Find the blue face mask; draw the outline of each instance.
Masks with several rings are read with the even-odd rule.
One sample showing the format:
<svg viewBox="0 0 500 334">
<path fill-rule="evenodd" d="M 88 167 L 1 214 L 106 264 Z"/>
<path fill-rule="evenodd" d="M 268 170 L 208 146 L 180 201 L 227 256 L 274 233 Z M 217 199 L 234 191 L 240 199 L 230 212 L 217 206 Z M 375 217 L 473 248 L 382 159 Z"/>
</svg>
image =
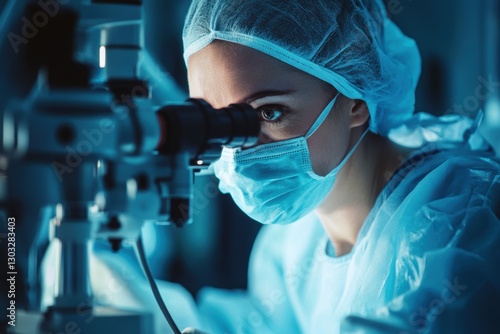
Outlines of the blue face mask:
<svg viewBox="0 0 500 334">
<path fill-rule="evenodd" d="M 367 132 L 366 130 L 352 149 L 334 169 L 325 176 L 319 176 L 313 171 L 306 139 L 310 137 L 322 124 L 330 112 L 339 94 L 327 105 L 305 136 L 257 146 L 249 149 L 233 148 L 224 147 L 221 158 L 214 163 L 214 173 L 220 181 L 219 188 L 222 193 L 229 193 L 240 209 L 253 219 L 265 224 L 287 224 L 298 220 L 313 210 L 321 203 L 332 188 L 338 173 L 345 164 Z"/>
</svg>

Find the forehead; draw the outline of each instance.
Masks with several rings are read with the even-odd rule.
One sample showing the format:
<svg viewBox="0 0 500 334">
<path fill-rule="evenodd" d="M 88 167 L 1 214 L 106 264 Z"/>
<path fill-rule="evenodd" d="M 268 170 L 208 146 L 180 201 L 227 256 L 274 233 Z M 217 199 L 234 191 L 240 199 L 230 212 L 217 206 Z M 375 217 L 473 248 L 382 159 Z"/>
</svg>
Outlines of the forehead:
<svg viewBox="0 0 500 334">
<path fill-rule="evenodd" d="M 279 60 L 251 48 L 227 42 L 216 41 L 190 56 L 188 60 L 188 74 L 189 88 L 191 97 L 203 98 L 216 107 L 222 107 L 235 102 L 259 90 L 287 89 L 296 90 L 301 84 L 307 84 L 308 77 L 315 79 L 309 75 Z"/>
</svg>

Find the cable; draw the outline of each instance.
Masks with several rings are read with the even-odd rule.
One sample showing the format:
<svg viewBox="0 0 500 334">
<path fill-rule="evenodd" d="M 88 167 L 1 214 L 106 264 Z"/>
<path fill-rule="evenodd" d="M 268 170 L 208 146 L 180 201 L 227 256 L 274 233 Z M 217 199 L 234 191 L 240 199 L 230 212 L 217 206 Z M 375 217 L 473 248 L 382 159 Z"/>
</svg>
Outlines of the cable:
<svg viewBox="0 0 500 334">
<path fill-rule="evenodd" d="M 162 298 L 158 288 L 155 280 L 152 274 L 145 254 L 144 245 L 142 239 L 142 231 L 137 241 L 137 249 L 140 262 L 142 266 L 144 272 L 149 282 L 156 301 L 172 330 L 176 334 L 181 334 L 181 332 L 177 326 L 174 320 L 168 310 Z"/>
</svg>

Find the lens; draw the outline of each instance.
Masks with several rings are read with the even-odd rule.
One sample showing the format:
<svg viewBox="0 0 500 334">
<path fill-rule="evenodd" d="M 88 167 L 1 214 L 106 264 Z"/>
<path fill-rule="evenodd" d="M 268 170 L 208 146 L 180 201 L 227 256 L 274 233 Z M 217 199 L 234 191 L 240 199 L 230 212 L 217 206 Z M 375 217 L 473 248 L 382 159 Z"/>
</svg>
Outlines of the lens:
<svg viewBox="0 0 500 334">
<path fill-rule="evenodd" d="M 205 100 L 195 99 L 190 99 L 183 105 L 169 105 L 161 108 L 157 113 L 160 123 L 162 135 L 157 149 L 162 154 L 172 155 L 181 152 L 189 152 L 192 158 L 205 164 L 212 162 L 219 158 L 221 151 L 221 146 L 240 147 L 249 147 L 256 144 L 260 128 L 260 122 L 255 110 L 248 105 L 242 104 L 231 105 L 226 108 L 214 109 Z"/>
</svg>

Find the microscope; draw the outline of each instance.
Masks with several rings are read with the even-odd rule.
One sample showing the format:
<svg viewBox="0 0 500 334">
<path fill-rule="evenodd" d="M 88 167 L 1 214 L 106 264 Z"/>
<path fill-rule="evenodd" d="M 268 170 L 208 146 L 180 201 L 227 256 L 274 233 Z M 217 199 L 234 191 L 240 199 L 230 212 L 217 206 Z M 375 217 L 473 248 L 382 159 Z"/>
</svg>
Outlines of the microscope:
<svg viewBox="0 0 500 334">
<path fill-rule="evenodd" d="M 194 99 L 160 105 L 154 102 L 162 73 L 154 72 L 139 74 L 139 64 L 148 57 L 143 47 L 143 9 L 141 0 L 54 0 L 24 1 L 17 0 L 6 3 L 0 24 L 0 32 L 6 37 L 0 45 L 2 64 L 0 103 L 1 126 L 0 159 L 0 205 L 1 233 L 6 236 L 0 245 L 8 250 L 1 255 L 3 288 L 0 303 L 7 316 L 0 320 L 1 330 L 11 333 L 105 333 L 153 333 L 151 315 L 140 311 L 121 310 L 94 304 L 89 278 L 89 252 L 93 240 L 106 239 L 116 250 L 124 240 L 138 241 L 138 249 L 143 247 L 140 233 L 143 223 L 151 221 L 182 226 L 191 221 L 194 174 L 204 172 L 219 157 L 222 145 L 246 147 L 256 144 L 259 128 L 259 120 L 254 110 L 248 105 L 232 105 L 218 111 L 202 100 Z M 49 239 L 55 242 L 58 255 L 54 303 L 45 309 L 41 309 L 41 262 Z M 92 314 L 92 322 L 82 322 L 82 314 Z"/>
</svg>

